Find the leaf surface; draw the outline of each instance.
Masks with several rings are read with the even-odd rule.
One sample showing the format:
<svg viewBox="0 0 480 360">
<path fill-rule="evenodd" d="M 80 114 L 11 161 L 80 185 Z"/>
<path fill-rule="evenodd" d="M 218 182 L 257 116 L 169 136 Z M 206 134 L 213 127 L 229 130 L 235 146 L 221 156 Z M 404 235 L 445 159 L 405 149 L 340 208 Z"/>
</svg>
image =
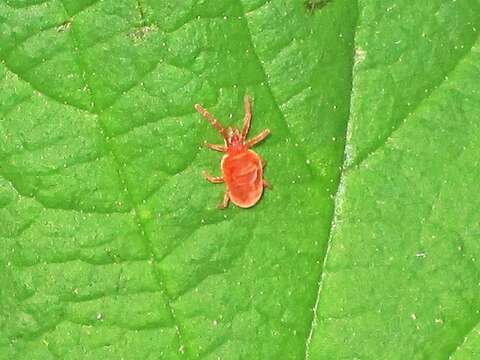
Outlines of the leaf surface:
<svg viewBox="0 0 480 360">
<path fill-rule="evenodd" d="M 407 1 L 222 1 L 8 0 L 0 3 L 0 344 L 0 359 L 196 359 L 338 359 L 473 358 L 478 354 L 479 288 L 478 246 L 480 198 L 477 194 L 480 99 L 479 51 L 480 7 L 479 1 L 411 3 Z M 252 137 L 268 126 L 273 134 L 255 149 L 267 162 L 265 176 L 274 186 L 253 209 L 216 210 L 225 188 L 202 180 L 203 169 L 219 176 L 220 155 L 203 149 L 202 142 L 220 143 L 218 135 L 192 108 L 200 102 L 226 125 L 241 126 L 243 95 L 254 97 Z"/>
</svg>

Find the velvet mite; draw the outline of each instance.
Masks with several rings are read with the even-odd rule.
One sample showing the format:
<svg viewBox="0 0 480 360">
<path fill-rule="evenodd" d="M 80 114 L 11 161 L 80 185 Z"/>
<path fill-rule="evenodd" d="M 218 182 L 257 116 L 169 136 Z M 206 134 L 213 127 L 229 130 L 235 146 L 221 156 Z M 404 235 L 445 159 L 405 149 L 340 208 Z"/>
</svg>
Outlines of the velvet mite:
<svg viewBox="0 0 480 360">
<path fill-rule="evenodd" d="M 227 207 L 230 200 L 236 205 L 243 208 L 248 208 L 254 206 L 262 196 L 264 187 L 270 187 L 269 183 L 263 179 L 263 168 L 265 163 L 258 154 L 249 149 L 266 138 L 270 134 L 270 130 L 266 129 L 256 136 L 249 140 L 246 139 L 250 126 L 252 115 L 252 109 L 251 98 L 245 95 L 244 102 L 244 109 L 245 113 L 243 123 L 243 127 L 241 133 L 236 127 L 229 127 L 225 129 L 212 115 L 199 104 L 194 105 L 195 109 L 208 120 L 211 125 L 220 133 L 224 140 L 224 145 L 206 144 L 209 149 L 225 153 L 221 161 L 221 166 L 222 176 L 212 176 L 205 172 L 203 173 L 205 178 L 212 183 L 226 183 L 226 190 L 222 203 L 217 207 L 223 209 Z"/>
</svg>

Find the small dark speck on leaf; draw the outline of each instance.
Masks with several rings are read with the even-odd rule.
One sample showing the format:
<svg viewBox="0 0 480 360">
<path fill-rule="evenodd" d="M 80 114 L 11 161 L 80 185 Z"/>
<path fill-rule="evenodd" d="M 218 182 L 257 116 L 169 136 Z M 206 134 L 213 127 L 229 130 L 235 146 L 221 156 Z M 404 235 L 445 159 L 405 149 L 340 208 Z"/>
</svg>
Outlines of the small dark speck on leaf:
<svg viewBox="0 0 480 360">
<path fill-rule="evenodd" d="M 138 28 L 129 34 L 132 39 L 136 42 L 142 41 L 147 35 L 153 31 L 155 31 L 157 30 L 155 26 L 144 26 L 139 28 Z"/>
<path fill-rule="evenodd" d="M 72 21 L 71 20 L 67 20 L 64 22 L 56 28 L 58 32 L 62 32 L 67 31 L 70 27 L 72 23 Z"/>
<path fill-rule="evenodd" d="M 304 3 L 304 5 L 306 9 L 308 12 L 313 13 L 316 11 L 321 9 L 328 4 L 331 0 L 306 0 Z"/>
</svg>

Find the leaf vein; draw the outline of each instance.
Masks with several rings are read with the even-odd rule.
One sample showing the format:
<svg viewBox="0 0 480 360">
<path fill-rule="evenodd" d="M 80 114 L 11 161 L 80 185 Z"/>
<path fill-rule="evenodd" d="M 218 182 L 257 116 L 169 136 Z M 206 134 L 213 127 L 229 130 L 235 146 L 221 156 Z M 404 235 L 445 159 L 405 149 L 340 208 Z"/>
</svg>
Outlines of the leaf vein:
<svg viewBox="0 0 480 360">
<path fill-rule="evenodd" d="M 388 142 L 403 126 L 407 121 L 410 118 L 420 110 L 423 104 L 429 100 L 448 80 L 450 75 L 454 72 L 472 52 L 474 47 L 480 38 L 480 33 L 477 33 L 477 35 L 463 55 L 459 57 L 453 67 L 446 72 L 440 81 L 432 86 L 428 92 L 428 94 L 421 98 L 414 107 L 405 117 L 394 124 L 389 134 L 384 137 L 380 143 L 364 155 L 355 160 L 353 163 L 348 165 L 348 169 L 360 166 L 372 156 L 386 146 Z"/>
<path fill-rule="evenodd" d="M 267 72 L 256 50 L 255 46 L 247 18 L 247 13 L 246 13 L 242 2 L 240 1 L 239 3 L 242 11 L 248 38 L 252 51 L 253 55 L 256 59 L 262 72 L 264 80 L 266 87 L 275 106 L 282 120 L 283 125 L 285 130 L 291 139 L 297 143 L 296 137 L 290 129 L 288 123 L 274 94 L 267 75 Z M 302 157 L 302 162 L 308 171 L 311 177 L 315 175 L 313 165 L 308 165 L 307 156 L 303 148 L 299 146 L 298 148 L 298 154 Z"/>
<path fill-rule="evenodd" d="M 472 325 L 468 327 L 466 331 L 464 336 L 461 338 L 461 342 L 459 342 L 457 346 L 446 356 L 446 360 L 447 359 L 451 360 L 457 351 L 459 351 L 468 340 L 469 339 L 469 335 L 473 333 L 476 328 L 480 323 L 480 318 L 478 315 Z"/>
</svg>

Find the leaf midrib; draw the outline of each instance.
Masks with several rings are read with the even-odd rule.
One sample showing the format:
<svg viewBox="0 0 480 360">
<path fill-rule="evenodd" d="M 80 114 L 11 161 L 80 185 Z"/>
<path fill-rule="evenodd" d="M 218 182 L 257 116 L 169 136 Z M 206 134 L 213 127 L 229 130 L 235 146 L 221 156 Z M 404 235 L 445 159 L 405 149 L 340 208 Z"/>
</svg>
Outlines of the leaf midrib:
<svg viewBox="0 0 480 360">
<path fill-rule="evenodd" d="M 322 250 L 323 255 L 319 258 L 318 262 L 322 264 L 320 270 L 320 278 L 318 282 L 317 295 L 312 310 L 312 319 L 305 345 L 305 360 L 310 359 L 310 347 L 317 324 L 317 317 L 319 304 L 324 282 L 326 266 L 332 243 L 333 231 L 337 223 L 338 216 L 341 206 L 344 184 L 344 179 L 347 168 L 347 161 L 349 157 L 348 148 L 348 141 L 351 131 L 352 103 L 354 100 L 354 79 L 355 69 L 358 64 L 354 60 L 356 35 L 357 31 L 359 14 L 359 7 L 358 0 L 356 0 L 351 9 L 355 13 L 354 17 L 352 35 L 352 50 L 351 54 L 352 58 L 351 64 L 350 85 L 350 98 L 345 131 L 342 162 L 337 181 L 337 186 L 334 197 L 334 206 L 331 217 L 330 226 L 328 230 L 327 240 Z"/>
</svg>

